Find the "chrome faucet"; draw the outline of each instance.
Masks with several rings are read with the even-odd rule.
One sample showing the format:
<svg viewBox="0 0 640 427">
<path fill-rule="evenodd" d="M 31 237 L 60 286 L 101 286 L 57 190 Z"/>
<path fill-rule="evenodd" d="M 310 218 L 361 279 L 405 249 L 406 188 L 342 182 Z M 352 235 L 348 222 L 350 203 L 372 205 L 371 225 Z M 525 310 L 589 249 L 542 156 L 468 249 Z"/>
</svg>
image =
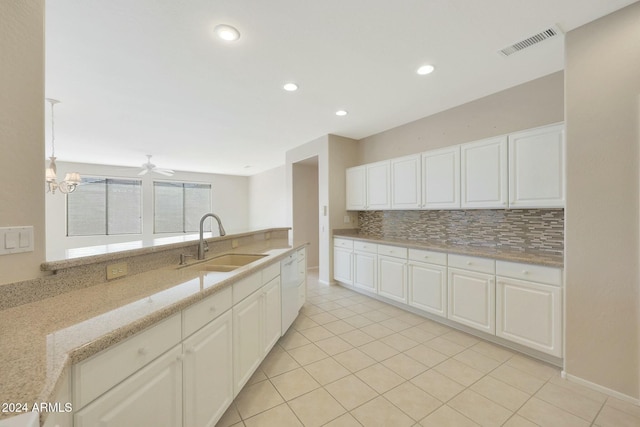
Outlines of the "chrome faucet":
<svg viewBox="0 0 640 427">
<path fill-rule="evenodd" d="M 212 213 L 208 213 L 202 216 L 200 221 L 199 232 L 199 243 L 197 257 L 198 260 L 201 260 L 205 258 L 205 253 L 208 249 L 208 245 L 205 250 L 205 243 L 203 235 L 203 228 L 204 222 L 206 218 L 211 217 L 215 218 L 218 223 L 220 236 L 224 236 L 226 233 L 222 225 L 220 218 L 216 214 Z"/>
</svg>

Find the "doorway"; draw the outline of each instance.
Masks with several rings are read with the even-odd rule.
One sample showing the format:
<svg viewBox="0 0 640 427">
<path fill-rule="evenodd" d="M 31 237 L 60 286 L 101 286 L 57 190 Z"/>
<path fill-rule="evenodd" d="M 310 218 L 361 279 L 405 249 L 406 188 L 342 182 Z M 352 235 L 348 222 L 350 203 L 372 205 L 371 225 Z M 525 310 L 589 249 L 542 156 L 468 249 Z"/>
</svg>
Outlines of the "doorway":
<svg viewBox="0 0 640 427">
<path fill-rule="evenodd" d="M 319 265 L 319 235 L 320 231 L 319 220 L 320 211 L 319 208 L 319 187 L 318 156 L 315 156 L 296 162 L 292 164 L 292 214 L 293 244 L 296 245 L 308 242 L 307 253 L 307 267 L 310 269 L 318 269 Z"/>
</svg>

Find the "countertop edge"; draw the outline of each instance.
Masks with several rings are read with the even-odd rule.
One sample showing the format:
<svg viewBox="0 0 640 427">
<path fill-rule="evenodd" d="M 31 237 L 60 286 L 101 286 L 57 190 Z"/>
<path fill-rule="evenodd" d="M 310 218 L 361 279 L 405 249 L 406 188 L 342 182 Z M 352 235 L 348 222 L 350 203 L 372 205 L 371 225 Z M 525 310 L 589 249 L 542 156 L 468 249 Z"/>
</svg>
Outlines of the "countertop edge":
<svg viewBox="0 0 640 427">
<path fill-rule="evenodd" d="M 441 244 L 433 244 L 411 240 L 382 238 L 374 236 L 361 235 L 352 229 L 346 229 L 342 230 L 334 230 L 333 237 L 383 244 L 399 246 L 416 249 L 427 250 L 444 253 L 488 258 L 503 261 L 524 263 L 556 268 L 564 268 L 564 262 L 563 257 L 551 255 L 540 255 L 523 252 L 518 252 L 472 246 L 461 246 Z"/>
</svg>

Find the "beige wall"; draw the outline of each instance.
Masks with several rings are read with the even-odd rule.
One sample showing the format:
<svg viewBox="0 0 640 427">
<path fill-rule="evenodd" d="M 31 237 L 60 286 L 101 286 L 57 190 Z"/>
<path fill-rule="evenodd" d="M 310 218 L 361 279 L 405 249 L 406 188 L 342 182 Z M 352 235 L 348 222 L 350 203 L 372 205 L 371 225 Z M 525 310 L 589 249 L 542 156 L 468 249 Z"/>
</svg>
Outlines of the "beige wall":
<svg viewBox="0 0 640 427">
<path fill-rule="evenodd" d="M 316 269 L 319 265 L 319 218 L 320 214 L 319 207 L 319 199 L 318 164 L 317 157 L 313 157 L 310 161 L 305 161 L 293 164 L 292 186 L 293 198 L 296 202 L 293 206 L 293 243 L 296 244 L 310 243 L 307 249 L 307 267 Z"/>
<path fill-rule="evenodd" d="M 40 276 L 39 266 L 45 257 L 45 241 L 44 170 L 45 166 L 44 137 L 44 0 L 1 0 L 0 5 L 0 133 L 0 183 L 0 227 L 21 226 L 34 226 L 34 252 L 0 256 L 0 285 Z"/>
<path fill-rule="evenodd" d="M 236 212 L 240 216 L 249 215 L 249 227 L 253 229 L 273 227 L 283 227 L 291 225 L 287 221 L 287 211 L 286 174 L 285 165 L 280 166 L 249 177 L 249 203 L 247 212 Z M 237 192 L 235 197 L 242 197 Z"/>
<path fill-rule="evenodd" d="M 570 32 L 566 36 L 567 199 L 566 212 L 566 369 L 567 373 L 636 398 L 640 397 L 639 318 L 639 172 L 640 30 L 640 2 Z"/>
<path fill-rule="evenodd" d="M 543 125 L 564 121 L 563 104 L 563 72 L 558 72 L 468 103 L 362 139 L 359 145 L 359 164 L 363 164 L 421 152 L 427 150 L 463 143 Z"/>
</svg>

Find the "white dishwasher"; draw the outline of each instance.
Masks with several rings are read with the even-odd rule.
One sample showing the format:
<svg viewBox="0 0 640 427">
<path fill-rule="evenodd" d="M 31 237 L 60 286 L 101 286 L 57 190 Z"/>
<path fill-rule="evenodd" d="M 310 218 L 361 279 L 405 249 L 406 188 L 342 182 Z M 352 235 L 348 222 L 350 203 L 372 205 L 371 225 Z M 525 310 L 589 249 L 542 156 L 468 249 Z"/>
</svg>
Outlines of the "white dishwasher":
<svg viewBox="0 0 640 427">
<path fill-rule="evenodd" d="M 299 275 L 296 252 L 294 252 L 281 261 L 281 288 L 282 334 L 283 336 L 297 317 L 299 312 L 298 295 Z"/>
</svg>

